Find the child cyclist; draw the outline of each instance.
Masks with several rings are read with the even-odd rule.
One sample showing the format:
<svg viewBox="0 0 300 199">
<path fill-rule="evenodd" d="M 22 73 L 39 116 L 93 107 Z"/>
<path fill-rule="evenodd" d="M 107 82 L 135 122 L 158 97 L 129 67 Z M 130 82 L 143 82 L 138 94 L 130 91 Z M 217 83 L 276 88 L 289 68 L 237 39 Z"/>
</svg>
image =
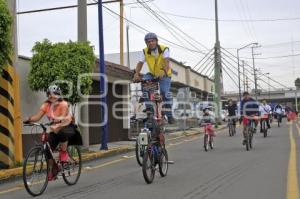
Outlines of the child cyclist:
<svg viewBox="0 0 300 199">
<path fill-rule="evenodd" d="M 214 137 L 215 137 L 215 132 L 213 126 L 214 122 L 215 124 L 215 119 L 213 115 L 209 113 L 211 112 L 210 111 L 209 107 L 207 107 L 203 109 L 203 116 L 200 120 L 199 123 L 200 127 L 203 127 L 203 125 L 205 129 L 209 134 L 210 135 Z"/>
</svg>

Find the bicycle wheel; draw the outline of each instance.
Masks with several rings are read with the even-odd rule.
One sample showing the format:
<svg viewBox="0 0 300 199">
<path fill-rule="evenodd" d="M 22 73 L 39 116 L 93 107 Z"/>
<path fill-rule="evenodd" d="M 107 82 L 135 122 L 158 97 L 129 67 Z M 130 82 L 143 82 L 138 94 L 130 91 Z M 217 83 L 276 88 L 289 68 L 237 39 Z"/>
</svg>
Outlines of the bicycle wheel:
<svg viewBox="0 0 300 199">
<path fill-rule="evenodd" d="M 159 172 L 161 176 L 161 177 L 165 177 L 167 175 L 168 169 L 168 154 L 166 149 L 164 148 L 163 147 L 160 155 L 159 168 Z"/>
<path fill-rule="evenodd" d="M 138 165 L 142 166 L 143 160 L 143 154 L 144 152 L 142 147 L 140 145 L 139 147 L 138 140 L 136 140 L 135 150 L 136 158 Z"/>
<path fill-rule="evenodd" d="M 266 121 L 263 121 L 263 129 L 264 137 L 267 137 L 267 133 L 268 129 L 267 128 Z"/>
<path fill-rule="evenodd" d="M 250 130 L 249 135 L 249 146 L 251 150 L 253 146 L 253 134 Z"/>
<path fill-rule="evenodd" d="M 250 127 L 247 127 L 247 132 L 246 130 L 247 133 L 245 138 L 246 140 L 246 145 L 245 143 L 246 147 L 246 150 L 249 151 L 250 147 Z"/>
<path fill-rule="evenodd" d="M 214 144 L 213 137 L 210 136 L 209 143 L 210 148 L 213 149 L 214 148 Z"/>
<path fill-rule="evenodd" d="M 205 151 L 208 151 L 208 144 L 209 140 L 207 139 L 209 139 L 207 134 L 205 134 L 204 139 L 204 147 Z"/>
<path fill-rule="evenodd" d="M 230 137 L 233 136 L 233 131 L 232 124 L 229 124 L 229 135 Z"/>
<path fill-rule="evenodd" d="M 79 146 L 68 146 L 67 150 L 69 155 L 69 161 L 63 165 L 62 166 L 62 175 L 63 179 L 67 185 L 73 185 L 77 183 L 79 179 L 81 172 L 82 165 L 81 154 Z"/>
<path fill-rule="evenodd" d="M 33 148 L 32 148 L 27 155 L 23 163 L 23 178 L 24 186 L 26 190 L 30 195 L 34 196 L 38 196 L 42 194 L 45 190 L 47 186 L 48 182 L 48 164 L 45 156 L 45 152 L 42 147 L 43 146 L 37 146 Z"/>
<path fill-rule="evenodd" d="M 143 176 L 147 184 L 149 184 L 153 182 L 155 175 L 155 158 L 153 153 L 147 149 L 147 150 L 144 155 L 143 160 L 143 164 L 142 168 Z"/>
</svg>

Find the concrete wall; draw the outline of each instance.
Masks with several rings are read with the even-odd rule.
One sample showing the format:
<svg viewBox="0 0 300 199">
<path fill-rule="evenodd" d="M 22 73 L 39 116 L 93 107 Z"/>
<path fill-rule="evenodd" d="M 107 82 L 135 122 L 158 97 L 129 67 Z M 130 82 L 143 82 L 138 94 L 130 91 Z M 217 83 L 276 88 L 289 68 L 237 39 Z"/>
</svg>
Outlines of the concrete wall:
<svg viewBox="0 0 300 199">
<path fill-rule="evenodd" d="M 31 91 L 28 85 L 27 80 L 27 76 L 29 72 L 29 60 L 20 58 L 17 61 L 17 70 L 19 74 L 20 80 L 20 87 L 21 105 L 21 109 L 22 117 L 23 119 L 37 112 L 42 104 L 46 99 L 46 96 L 44 92 L 35 92 Z M 23 132 L 24 133 L 28 133 L 28 132 L 25 128 Z"/>
</svg>

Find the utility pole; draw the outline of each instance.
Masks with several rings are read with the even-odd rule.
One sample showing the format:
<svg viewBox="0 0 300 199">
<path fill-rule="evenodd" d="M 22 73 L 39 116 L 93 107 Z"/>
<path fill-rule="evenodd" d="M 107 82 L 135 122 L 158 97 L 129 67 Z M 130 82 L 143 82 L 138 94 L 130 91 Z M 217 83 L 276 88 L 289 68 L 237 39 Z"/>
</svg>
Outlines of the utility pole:
<svg viewBox="0 0 300 199">
<path fill-rule="evenodd" d="M 249 92 L 249 83 L 248 76 L 246 76 L 246 86 L 245 84 L 246 88 L 246 91 Z"/>
<path fill-rule="evenodd" d="M 126 29 L 127 43 L 127 66 L 130 70 L 130 50 L 129 35 L 129 24 L 127 24 Z"/>
<path fill-rule="evenodd" d="M 77 13 L 78 22 L 77 31 L 78 33 L 77 38 L 78 36 L 78 41 L 81 41 L 86 42 L 87 40 L 87 0 L 78 0 L 78 15 Z"/>
<path fill-rule="evenodd" d="M 254 78 L 254 82 L 255 86 L 254 84 L 255 90 L 254 88 L 255 92 L 255 98 L 257 102 L 257 80 L 256 71 L 254 57 L 254 49 L 253 51 L 254 47 L 251 47 L 252 51 L 252 56 L 253 64 L 253 68 L 254 74 L 253 72 Z"/>
<path fill-rule="evenodd" d="M 243 91 L 244 93 L 246 89 L 245 86 L 245 64 L 244 60 L 242 60 L 242 64 L 243 74 Z"/>
<path fill-rule="evenodd" d="M 123 28 L 124 22 L 124 7 L 123 0 L 120 0 L 120 65 L 124 66 L 124 35 L 123 31 L 124 32 Z"/>
<path fill-rule="evenodd" d="M 100 80 L 100 90 L 101 100 L 102 104 L 107 106 L 107 96 L 102 96 L 105 92 L 106 88 L 105 89 L 106 84 L 104 76 L 106 74 L 104 56 L 104 47 L 103 28 L 103 19 L 102 4 L 102 0 L 98 0 L 98 9 L 99 37 L 99 55 L 100 59 L 99 62 Z M 107 141 L 108 143 L 108 127 L 107 120 L 106 122 L 102 127 L 102 132 L 101 146 L 100 150 L 108 150 Z M 101 115 L 102 123 L 107 117 L 108 119 L 108 113 L 105 107 L 101 107 Z"/>
<path fill-rule="evenodd" d="M 84 42 L 88 41 L 87 34 L 87 0 L 78 0 L 77 15 L 77 38 L 78 42 Z M 89 147 L 89 141 L 90 143 L 89 136 L 89 127 L 79 124 L 79 127 L 83 133 L 82 134 L 83 142 L 83 146 L 87 148 Z M 89 121 L 89 106 L 83 106 L 81 109 L 80 113 L 80 117 L 85 119 L 85 121 Z M 88 100 L 87 98 L 83 98 L 82 101 L 87 104 L 88 104 Z"/>
<path fill-rule="evenodd" d="M 237 49 L 237 54 L 238 68 L 238 82 L 239 96 L 239 102 L 241 102 L 241 81 L 240 78 L 241 80 L 240 75 L 240 71 L 239 56 L 239 49 Z"/>
<path fill-rule="evenodd" d="M 215 102 L 217 106 L 215 112 L 216 119 L 218 122 L 216 123 L 220 122 L 221 98 L 221 92 L 222 82 L 221 78 L 222 72 L 221 60 L 220 49 L 219 32 L 218 25 L 218 2 L 219 1 L 215 0 L 215 19 L 216 37 L 216 41 L 214 49 L 215 49 L 214 55 L 215 59 L 214 81 L 215 87 L 215 97 L 214 95 Z"/>
</svg>

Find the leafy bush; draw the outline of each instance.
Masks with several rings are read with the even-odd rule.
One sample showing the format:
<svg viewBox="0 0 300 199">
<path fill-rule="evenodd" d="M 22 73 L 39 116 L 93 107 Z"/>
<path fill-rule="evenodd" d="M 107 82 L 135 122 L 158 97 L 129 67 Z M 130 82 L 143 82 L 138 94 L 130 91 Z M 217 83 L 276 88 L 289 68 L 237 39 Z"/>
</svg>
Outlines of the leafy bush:
<svg viewBox="0 0 300 199">
<path fill-rule="evenodd" d="M 12 33 L 12 24 L 13 20 L 8 8 L 5 0 L 0 0 L 0 74 L 2 73 L 3 67 L 6 63 L 7 64 L 10 57 L 9 57 L 12 51 L 11 35 Z"/>
<path fill-rule="evenodd" d="M 49 85 L 53 84 L 53 82 L 62 80 L 72 82 L 72 95 L 68 97 L 68 101 L 74 104 L 80 101 L 80 96 L 77 89 L 77 83 L 79 75 L 93 72 L 94 67 L 96 58 L 92 48 L 88 42 L 74 42 L 70 41 L 67 43 L 56 43 L 52 44 L 49 40 L 45 39 L 44 41 L 36 43 L 32 50 L 33 54 L 31 61 L 30 71 L 28 76 L 28 80 L 30 88 L 35 91 L 46 91 Z M 81 86 L 81 93 L 86 95 L 89 94 L 92 88 L 92 78 L 88 76 L 80 78 Z M 70 91 L 66 83 L 58 83 L 62 90 L 64 94 L 69 93 Z"/>
</svg>

